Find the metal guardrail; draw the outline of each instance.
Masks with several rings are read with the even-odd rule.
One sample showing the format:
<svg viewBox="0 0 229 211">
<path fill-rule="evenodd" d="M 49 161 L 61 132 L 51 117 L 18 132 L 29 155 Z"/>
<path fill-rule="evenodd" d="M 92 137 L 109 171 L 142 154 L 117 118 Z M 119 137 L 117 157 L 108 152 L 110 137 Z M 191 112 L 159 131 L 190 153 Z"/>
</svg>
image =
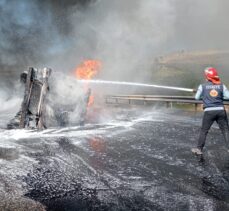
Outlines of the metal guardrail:
<svg viewBox="0 0 229 211">
<path fill-rule="evenodd" d="M 139 101 L 143 102 L 143 104 L 147 104 L 147 102 L 162 102 L 166 103 L 167 107 L 172 106 L 173 103 L 180 104 L 192 104 L 195 106 L 195 110 L 197 110 L 197 106 L 203 103 L 202 102 L 201 100 L 195 100 L 195 98 L 191 96 L 176 96 L 156 95 L 107 95 L 105 98 L 106 104 L 134 104 L 134 102 Z M 225 106 L 226 105 L 229 105 L 229 101 L 224 101 Z"/>
</svg>

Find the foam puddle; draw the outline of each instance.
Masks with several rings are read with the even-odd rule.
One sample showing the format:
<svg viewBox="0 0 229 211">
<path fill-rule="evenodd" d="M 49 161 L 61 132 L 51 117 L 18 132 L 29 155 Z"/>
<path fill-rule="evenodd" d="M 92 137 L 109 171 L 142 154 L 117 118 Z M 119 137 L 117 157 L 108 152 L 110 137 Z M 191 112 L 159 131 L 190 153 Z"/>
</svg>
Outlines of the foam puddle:
<svg viewBox="0 0 229 211">
<path fill-rule="evenodd" d="M 136 124 L 143 121 L 164 121 L 158 118 L 154 115 L 145 115 L 138 118 L 128 121 L 120 121 L 114 120 L 106 123 L 98 124 L 87 124 L 83 127 L 77 126 L 62 128 L 52 128 L 45 130 L 41 131 L 31 130 L 22 129 L 8 130 L 4 130 L 0 131 L 0 138 L 1 136 L 0 144 L 6 144 L 5 140 L 15 140 L 26 139 L 45 138 L 49 138 L 62 137 L 62 136 L 70 138 L 73 137 L 84 137 L 90 135 L 96 135 L 110 133 L 110 131 L 115 129 L 118 128 L 122 128 L 123 130 L 127 130 L 134 126 Z M 155 116 L 154 118 L 151 116 Z"/>
<path fill-rule="evenodd" d="M 116 124 L 112 125 L 108 125 L 104 127 L 94 129 L 86 130 L 75 130 L 75 127 L 69 127 L 68 130 L 58 129 L 53 129 L 50 131 L 43 131 L 39 132 L 24 130 L 18 130 L 20 129 L 8 131 L 4 131 L 0 133 L 1 139 L 0 143 L 3 142 L 5 143 L 6 140 L 15 140 L 26 139 L 45 138 L 50 138 L 61 137 L 63 136 L 68 138 L 75 137 L 84 137 L 90 135 L 94 135 L 103 134 L 109 131 L 118 127 L 123 127 L 127 128 L 132 125 L 130 124 L 126 125 L 126 126 L 120 124 Z"/>
<path fill-rule="evenodd" d="M 25 139 L 50 138 L 56 138 L 61 137 L 72 138 L 76 137 L 77 138 L 81 138 L 86 137 L 92 135 L 101 135 L 108 134 L 110 137 L 112 134 L 121 133 L 133 129 L 133 126 L 137 124 L 145 121 L 150 122 L 163 122 L 168 121 L 172 116 L 168 113 L 166 114 L 161 111 L 151 111 L 131 118 L 126 120 L 126 118 L 122 119 L 114 119 L 110 121 L 94 124 L 87 124 L 84 126 L 74 126 L 62 128 L 50 128 L 42 131 L 34 130 L 19 129 L 11 130 L 3 130 L 5 129 L 0 130 L 0 145 L 2 144 L 7 145 L 7 140 L 10 141 Z M 177 121 L 186 122 L 190 123 L 189 118 L 179 118 L 178 116 Z"/>
</svg>

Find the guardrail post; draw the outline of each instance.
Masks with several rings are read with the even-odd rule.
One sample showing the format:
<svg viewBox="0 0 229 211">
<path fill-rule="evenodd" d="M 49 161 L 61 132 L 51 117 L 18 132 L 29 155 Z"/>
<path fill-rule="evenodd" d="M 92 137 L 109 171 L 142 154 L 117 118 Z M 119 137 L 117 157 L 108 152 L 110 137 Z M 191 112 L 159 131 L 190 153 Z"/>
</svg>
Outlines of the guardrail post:
<svg viewBox="0 0 229 211">
<path fill-rule="evenodd" d="M 195 103 L 195 112 L 197 112 L 198 105 L 199 104 Z"/>
</svg>

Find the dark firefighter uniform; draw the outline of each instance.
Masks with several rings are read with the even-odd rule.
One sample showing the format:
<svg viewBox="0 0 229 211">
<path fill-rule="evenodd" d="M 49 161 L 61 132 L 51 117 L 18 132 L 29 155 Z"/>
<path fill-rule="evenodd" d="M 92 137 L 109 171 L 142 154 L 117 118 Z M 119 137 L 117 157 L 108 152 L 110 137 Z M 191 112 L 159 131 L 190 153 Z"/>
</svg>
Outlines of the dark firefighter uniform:
<svg viewBox="0 0 229 211">
<path fill-rule="evenodd" d="M 225 143 L 226 143 L 227 149 L 229 149 L 229 128 L 228 123 L 227 114 L 224 107 L 223 100 L 225 99 L 229 99 L 229 92 L 226 86 L 223 84 L 221 82 L 216 69 L 211 67 L 205 70 L 205 75 L 207 82 L 199 86 L 197 92 L 194 99 L 198 100 L 202 99 L 203 101 L 203 106 L 204 112 L 201 129 L 198 141 L 197 148 L 192 148 L 192 152 L 196 154 L 201 155 L 205 144 L 206 137 L 213 123 L 216 121 L 223 135 Z"/>
</svg>

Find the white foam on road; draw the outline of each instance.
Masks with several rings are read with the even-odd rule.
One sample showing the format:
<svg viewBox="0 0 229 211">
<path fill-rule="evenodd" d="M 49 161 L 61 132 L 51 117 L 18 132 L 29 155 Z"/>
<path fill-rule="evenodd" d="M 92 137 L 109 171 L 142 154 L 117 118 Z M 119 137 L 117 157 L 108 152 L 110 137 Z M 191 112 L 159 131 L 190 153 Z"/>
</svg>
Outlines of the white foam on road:
<svg viewBox="0 0 229 211">
<path fill-rule="evenodd" d="M 64 137 L 69 138 L 80 137 L 78 138 L 86 137 L 90 135 L 97 135 L 108 134 L 110 135 L 117 132 L 124 132 L 133 129 L 133 126 L 144 121 L 163 122 L 172 117 L 168 114 L 164 114 L 163 112 L 155 111 L 151 111 L 135 117 L 128 120 L 113 120 L 99 124 L 87 124 L 83 127 L 79 126 L 75 126 L 62 128 L 52 128 L 41 131 L 33 130 L 20 129 L 12 130 L 0 130 L 0 145 L 5 144 L 7 140 L 17 140 L 26 139 L 47 138 L 51 138 Z"/>
<path fill-rule="evenodd" d="M 101 127 L 97 128 L 93 128 L 85 129 L 83 126 L 81 131 L 78 127 L 70 127 L 63 129 L 57 129 L 59 128 L 49 130 L 41 131 L 35 131 L 22 129 L 10 130 L 4 130 L 0 132 L 0 137 L 1 137 L 0 141 L 0 145 L 3 143 L 7 144 L 6 143 L 5 141 L 10 140 L 16 140 L 27 139 L 46 138 L 65 137 L 69 138 L 74 137 L 85 137 L 89 135 L 93 135 L 104 134 L 111 130 L 116 128 L 119 127 L 128 128 L 132 126 L 134 124 L 127 123 L 129 124 L 121 124 L 116 123 L 112 124 L 106 125 L 101 125 Z M 95 126 L 99 126 L 98 124 Z"/>
</svg>

